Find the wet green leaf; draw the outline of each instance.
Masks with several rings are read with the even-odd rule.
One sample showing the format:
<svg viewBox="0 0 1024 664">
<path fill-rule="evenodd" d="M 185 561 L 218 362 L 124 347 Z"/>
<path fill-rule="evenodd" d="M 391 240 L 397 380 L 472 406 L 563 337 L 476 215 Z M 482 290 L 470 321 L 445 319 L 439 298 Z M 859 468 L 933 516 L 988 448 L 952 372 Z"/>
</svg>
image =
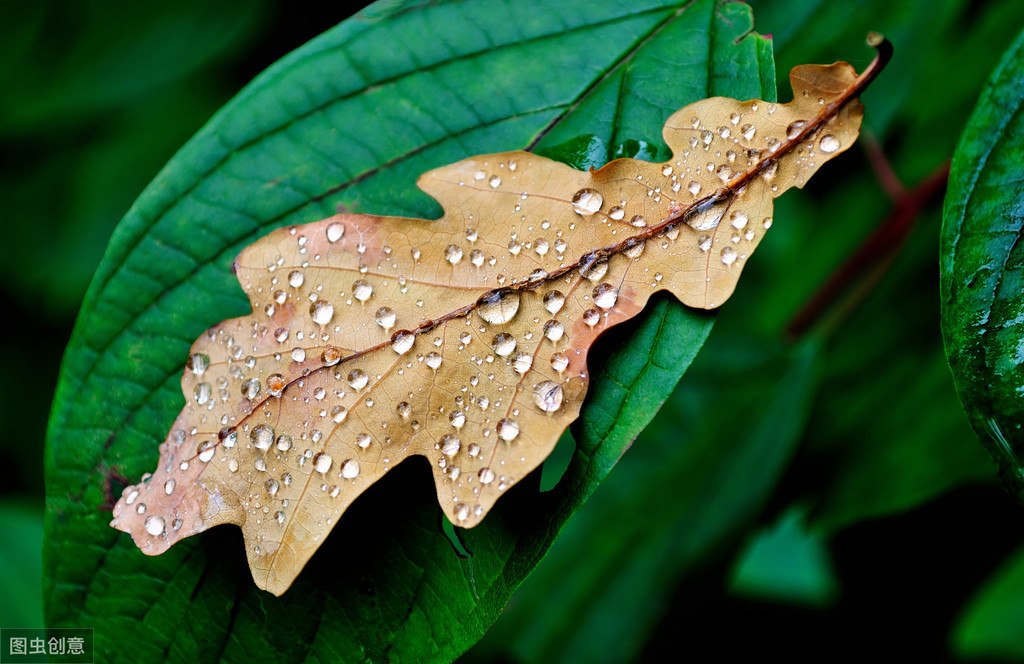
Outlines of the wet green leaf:
<svg viewBox="0 0 1024 664">
<path fill-rule="evenodd" d="M 90 288 L 66 355 L 50 425 L 46 456 L 47 506 L 44 560 L 48 623 L 96 628 L 98 659 L 283 661 L 358 659 L 450 660 L 479 638 L 550 544 L 561 525 L 603 478 L 665 399 L 710 330 L 712 319 L 663 300 L 607 348 L 576 436 L 579 448 L 557 490 L 542 495 L 528 485 L 513 490 L 481 526 L 462 534 L 470 558 L 459 558 L 444 534 L 425 468 L 407 462 L 355 503 L 287 595 L 276 599 L 254 589 L 234 530 L 219 528 L 156 559 L 142 556 L 126 538 L 107 527 L 107 506 L 124 481 L 147 470 L 182 398 L 177 385 L 188 344 L 207 326 L 246 310 L 229 268 L 238 250 L 273 227 L 325 218 L 337 208 L 385 214 L 433 215 L 435 205 L 412 186 L 418 173 L 472 153 L 562 145 L 581 136 L 593 136 L 612 153 L 660 144 L 660 128 L 667 115 L 687 102 L 713 95 L 772 98 L 775 85 L 769 43 L 747 33 L 751 19 L 745 5 L 704 0 L 695 3 L 647 2 L 626 7 L 588 3 L 505 5 L 497 2 L 375 5 L 272 66 L 220 112 L 164 169 L 122 220 Z M 396 514 L 386 529 L 376 524 L 379 509 Z"/>
</svg>

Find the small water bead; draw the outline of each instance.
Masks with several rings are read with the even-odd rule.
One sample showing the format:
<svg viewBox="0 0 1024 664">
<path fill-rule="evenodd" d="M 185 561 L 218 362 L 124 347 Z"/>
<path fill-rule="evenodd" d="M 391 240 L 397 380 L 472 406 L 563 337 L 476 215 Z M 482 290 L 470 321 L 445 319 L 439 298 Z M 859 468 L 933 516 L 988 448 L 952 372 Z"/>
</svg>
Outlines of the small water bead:
<svg viewBox="0 0 1024 664">
<path fill-rule="evenodd" d="M 535 386 L 534 391 L 534 399 L 537 406 L 544 412 L 556 412 L 561 406 L 563 401 L 564 395 L 561 385 L 552 381 L 544 381 Z"/>
<path fill-rule="evenodd" d="M 625 214 L 624 208 L 619 206 L 613 206 L 609 212 L 609 217 L 614 220 L 618 221 L 623 219 Z"/>
<path fill-rule="evenodd" d="M 147 511 L 147 507 L 145 503 L 141 503 L 137 506 L 136 510 L 138 514 L 143 514 Z"/>
<path fill-rule="evenodd" d="M 741 129 L 741 134 L 743 138 L 749 141 L 753 138 L 756 132 L 755 127 L 751 124 L 745 124 Z"/>
<path fill-rule="evenodd" d="M 165 494 L 170 495 L 172 494 L 174 490 L 176 485 L 176 481 L 174 479 L 170 479 L 165 482 L 164 487 Z"/>
<path fill-rule="evenodd" d="M 274 518 L 277 523 L 282 524 L 284 523 L 286 516 L 284 511 L 279 510 L 274 513 Z"/>
<path fill-rule="evenodd" d="M 603 197 L 601 193 L 593 189 L 585 188 L 576 192 L 573 197 L 571 202 L 573 210 L 578 214 L 582 216 L 589 216 L 599 211 L 603 203 Z"/>
<path fill-rule="evenodd" d="M 414 345 L 416 337 L 413 333 L 405 331 L 401 331 L 392 336 L 391 341 L 392 348 L 397 354 L 402 355 L 408 352 Z"/>
<path fill-rule="evenodd" d="M 764 219 L 763 224 L 763 228 L 767 230 L 768 229 L 770 229 L 773 223 L 773 219 L 772 217 L 768 217 Z"/>
<path fill-rule="evenodd" d="M 554 314 L 558 313 L 564 305 L 566 299 L 564 294 L 557 290 L 553 290 L 544 295 L 543 300 L 544 307 L 549 313 Z"/>
<path fill-rule="evenodd" d="M 470 508 L 468 505 L 461 503 L 455 505 L 455 514 L 456 520 L 461 522 L 467 520 L 470 514 Z"/>
<path fill-rule="evenodd" d="M 647 221 L 645 217 L 641 215 L 634 215 L 630 221 L 631 225 L 635 227 L 647 227 Z"/>
<path fill-rule="evenodd" d="M 564 371 L 568 366 L 569 361 L 567 356 L 563 353 L 559 352 L 552 355 L 550 359 L 551 366 L 555 371 L 560 372 Z"/>
<path fill-rule="evenodd" d="M 706 129 L 701 132 L 700 137 L 701 142 L 706 146 L 710 145 L 714 138 L 714 134 L 709 130 Z"/>
<path fill-rule="evenodd" d="M 510 419 L 504 418 L 498 422 L 496 430 L 500 438 L 505 441 L 510 441 L 514 439 L 519 435 L 520 429 L 518 424 L 514 421 Z"/>
<path fill-rule="evenodd" d="M 737 252 L 731 247 L 724 247 L 721 252 L 721 259 L 722 263 L 726 265 L 730 265 L 737 260 Z"/>
<path fill-rule="evenodd" d="M 343 422 L 347 418 L 348 412 L 347 408 L 340 405 L 336 405 L 331 409 L 330 413 L 332 421 L 339 424 Z"/>
<path fill-rule="evenodd" d="M 820 139 L 819 146 L 822 153 L 832 153 L 837 151 L 840 147 L 840 141 L 833 135 L 829 134 L 824 136 Z"/>
<path fill-rule="evenodd" d="M 496 188 L 500 186 L 502 181 L 500 177 L 494 174 L 489 180 L 489 186 L 492 188 Z"/>
<path fill-rule="evenodd" d="M 548 241 L 542 238 L 538 238 L 534 243 L 534 250 L 538 255 L 543 256 L 547 254 L 550 246 Z"/>
<path fill-rule="evenodd" d="M 327 473 L 330 469 L 333 463 L 332 457 L 324 452 L 316 454 L 313 458 L 313 466 L 316 471 L 322 473 Z"/>
<path fill-rule="evenodd" d="M 187 363 L 188 368 L 194 375 L 201 375 L 206 371 L 210 364 L 210 359 L 208 355 L 201 353 L 197 353 L 190 356 Z"/>
<path fill-rule="evenodd" d="M 463 256 L 463 251 L 459 246 L 452 244 L 447 246 L 444 252 L 444 256 L 447 262 L 454 265 L 460 262 Z"/>
<path fill-rule="evenodd" d="M 268 393 L 272 396 L 279 396 L 283 391 L 286 386 L 286 381 L 283 375 L 278 373 L 270 375 L 267 379 L 267 387 Z"/>
<path fill-rule="evenodd" d="M 790 124 L 787 128 L 786 132 L 787 138 L 791 140 L 796 138 L 806 126 L 808 124 L 802 120 L 797 120 Z"/>
<path fill-rule="evenodd" d="M 270 427 L 265 425 L 261 425 L 254 428 L 250 435 L 251 440 L 255 448 L 263 451 L 268 450 L 274 442 L 274 430 Z"/>
<path fill-rule="evenodd" d="M 176 531 L 180 529 L 181 528 L 183 524 L 183 520 L 181 518 L 177 518 L 172 521 L 172 530 Z"/>
<path fill-rule="evenodd" d="M 505 357 L 512 353 L 515 349 L 517 344 L 515 337 L 509 333 L 503 332 L 495 336 L 492 342 L 492 347 L 494 351 L 498 356 Z"/>
<path fill-rule="evenodd" d="M 554 246 L 555 251 L 560 254 L 566 253 L 567 247 L 567 243 L 562 239 L 560 238 L 555 241 Z"/>
<path fill-rule="evenodd" d="M 687 188 L 690 193 L 695 196 L 699 193 L 701 189 L 701 185 L 696 181 L 691 181 Z"/>
<path fill-rule="evenodd" d="M 339 221 L 329 224 L 326 230 L 326 237 L 330 243 L 336 243 L 343 238 L 345 231 L 345 227 Z"/>
<path fill-rule="evenodd" d="M 478 232 L 473 228 L 471 227 L 466 229 L 465 234 L 466 239 L 470 242 L 475 242 L 478 238 Z"/>
<path fill-rule="evenodd" d="M 475 458 L 479 456 L 481 451 L 481 447 L 476 443 L 472 443 L 467 447 L 467 452 L 470 457 Z"/>
<path fill-rule="evenodd" d="M 277 437 L 276 446 L 279 451 L 287 451 L 291 449 L 293 445 L 293 440 L 291 436 L 287 434 L 283 434 Z"/>
<path fill-rule="evenodd" d="M 591 261 L 583 260 L 580 270 L 580 274 L 585 278 L 591 281 L 595 281 L 601 279 L 608 272 L 608 264 L 607 260 L 600 259 L 600 260 Z"/>
<path fill-rule="evenodd" d="M 481 267 L 484 263 L 485 257 L 484 253 L 478 249 L 473 249 L 470 253 L 469 257 L 472 264 L 477 267 Z"/>
<path fill-rule="evenodd" d="M 459 438 L 452 434 L 446 434 L 440 439 L 439 443 L 442 454 L 448 457 L 452 457 L 456 455 L 461 448 L 461 442 Z"/>
<path fill-rule="evenodd" d="M 280 483 L 276 479 L 270 478 L 264 484 L 264 486 L 269 495 L 272 497 L 276 496 L 280 488 Z"/>
<path fill-rule="evenodd" d="M 237 459 L 231 458 L 228 463 L 228 467 L 229 471 L 233 473 L 237 472 L 239 467 Z"/>
<path fill-rule="evenodd" d="M 712 237 L 708 235 L 701 235 L 698 240 L 698 248 L 702 251 L 706 252 L 710 250 L 712 245 L 713 241 Z"/>
<path fill-rule="evenodd" d="M 663 176 L 667 176 L 666 177 L 671 175 L 673 171 L 672 165 L 667 163 L 662 167 L 662 172 Z"/>
<path fill-rule="evenodd" d="M 261 385 L 260 380 L 253 378 L 244 381 L 241 386 L 241 392 L 244 398 L 251 400 L 255 399 L 261 391 Z"/>
<path fill-rule="evenodd" d="M 212 386 L 206 382 L 201 382 L 194 387 L 193 394 L 195 401 L 200 405 L 204 405 L 209 402 L 212 395 Z"/>
<path fill-rule="evenodd" d="M 353 459 L 349 459 L 344 461 L 341 467 L 341 476 L 346 479 L 355 479 L 360 473 L 360 466 L 357 460 Z"/>
<path fill-rule="evenodd" d="M 326 325 L 332 320 L 334 313 L 334 308 L 332 304 L 326 301 L 319 300 L 310 305 L 310 312 L 313 322 L 320 326 Z"/>
<path fill-rule="evenodd" d="M 635 238 L 631 238 L 626 244 L 624 252 L 627 257 L 634 259 L 639 258 L 643 253 L 646 245 L 644 241 L 636 240 Z"/>
<path fill-rule="evenodd" d="M 277 328 L 274 333 L 274 338 L 278 343 L 282 343 L 286 341 L 289 335 L 289 331 L 285 328 Z"/>
<path fill-rule="evenodd" d="M 513 362 L 513 368 L 518 374 L 522 375 L 529 371 L 533 363 L 533 356 L 528 353 L 518 353 Z"/>
<path fill-rule="evenodd" d="M 483 484 L 489 484 L 494 481 L 495 477 L 495 473 L 489 468 L 484 468 L 480 470 L 479 475 L 480 482 Z"/>
<path fill-rule="evenodd" d="M 441 366 L 442 362 L 442 356 L 435 352 L 429 352 L 424 358 L 424 362 L 430 369 L 437 370 Z"/>
<path fill-rule="evenodd" d="M 197 448 L 197 452 L 199 460 L 204 463 L 208 463 L 213 457 L 216 451 L 214 442 L 209 440 L 208 440 L 201 443 Z"/>
<path fill-rule="evenodd" d="M 352 284 L 353 297 L 361 302 L 366 302 L 373 295 L 373 289 L 371 285 L 365 281 L 359 280 Z"/>
<path fill-rule="evenodd" d="M 740 211 L 734 211 L 730 216 L 730 224 L 736 229 L 742 229 L 748 224 L 748 216 L 744 213 Z"/>
<path fill-rule="evenodd" d="M 350 386 L 351 387 L 356 390 L 360 390 L 366 386 L 368 382 L 368 377 L 364 371 L 360 369 L 354 369 L 347 374 L 347 381 Z"/>
<path fill-rule="evenodd" d="M 609 309 L 613 307 L 617 301 L 618 289 L 607 283 L 602 283 L 594 288 L 592 293 L 594 305 L 601 309 Z"/>
<path fill-rule="evenodd" d="M 412 411 L 410 404 L 407 402 L 403 401 L 396 404 L 396 412 L 403 420 L 407 420 L 410 416 Z"/>
<path fill-rule="evenodd" d="M 463 331 L 459 336 L 459 342 L 465 346 L 469 344 L 472 340 L 472 336 L 469 332 Z"/>
<path fill-rule="evenodd" d="M 396 323 L 397 317 L 395 311 L 389 307 L 384 306 L 378 309 L 375 315 L 375 322 L 386 331 L 393 327 Z"/>
<path fill-rule="evenodd" d="M 596 326 L 600 321 L 600 314 L 597 310 L 593 309 L 589 309 L 584 312 L 583 317 L 583 321 L 587 326 L 592 327 Z"/>
<path fill-rule="evenodd" d="M 161 516 L 151 515 L 145 519 L 144 525 L 146 532 L 152 536 L 158 536 L 165 532 L 165 521 Z"/>
<path fill-rule="evenodd" d="M 299 270 L 294 270 L 289 273 L 288 278 L 288 282 L 291 287 L 295 288 L 299 288 L 303 284 L 304 280 L 304 274 Z"/>
<path fill-rule="evenodd" d="M 342 357 L 343 353 L 342 349 L 334 346 L 328 346 L 321 355 L 321 363 L 327 367 L 333 366 L 339 363 Z"/>
<path fill-rule="evenodd" d="M 479 315 L 485 322 L 493 324 L 502 324 L 512 320 L 520 307 L 520 294 L 516 291 L 498 291 L 481 298 L 477 310 Z"/>
<path fill-rule="evenodd" d="M 546 338 L 552 341 L 558 341 L 564 336 L 564 326 L 559 321 L 553 320 L 548 320 L 543 327 L 543 333 Z"/>
<path fill-rule="evenodd" d="M 364 432 L 360 432 L 356 437 L 355 442 L 357 446 L 361 449 L 367 449 L 372 442 L 372 438 L 369 433 Z"/>
<path fill-rule="evenodd" d="M 449 419 L 452 426 L 458 429 L 464 426 L 466 421 L 466 417 L 464 413 L 460 410 L 456 410 L 449 415 Z"/>
</svg>

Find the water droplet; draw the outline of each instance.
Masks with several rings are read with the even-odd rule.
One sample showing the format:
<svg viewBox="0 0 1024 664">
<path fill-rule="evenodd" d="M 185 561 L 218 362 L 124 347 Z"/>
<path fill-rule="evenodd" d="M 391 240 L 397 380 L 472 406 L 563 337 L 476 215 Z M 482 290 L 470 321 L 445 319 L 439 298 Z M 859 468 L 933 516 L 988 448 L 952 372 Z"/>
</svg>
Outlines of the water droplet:
<svg viewBox="0 0 1024 664">
<path fill-rule="evenodd" d="M 375 314 L 375 319 L 378 325 L 386 331 L 395 325 L 397 317 L 395 311 L 388 307 L 380 307 Z"/>
<path fill-rule="evenodd" d="M 257 449 L 265 451 L 270 448 L 274 441 L 274 431 L 271 427 L 264 425 L 260 425 L 253 429 L 250 435 L 252 443 Z"/>
<path fill-rule="evenodd" d="M 641 215 L 635 215 L 631 218 L 630 223 L 635 227 L 647 227 L 647 221 L 645 217 Z"/>
<path fill-rule="evenodd" d="M 502 181 L 500 177 L 494 174 L 489 180 L 489 186 L 492 188 L 496 188 L 500 186 Z"/>
<path fill-rule="evenodd" d="M 602 283 L 595 287 L 592 292 L 594 305 L 602 309 L 609 309 L 613 307 L 617 301 L 618 289 L 607 283 Z"/>
<path fill-rule="evenodd" d="M 447 246 L 444 252 L 444 256 L 447 261 L 448 262 L 453 265 L 457 264 L 463 258 L 463 251 L 459 246 L 452 244 Z"/>
<path fill-rule="evenodd" d="M 424 363 L 430 368 L 436 370 L 441 366 L 442 362 L 442 356 L 437 353 L 432 351 L 424 357 Z"/>
<path fill-rule="evenodd" d="M 277 437 L 276 444 L 277 450 L 283 451 L 287 451 L 291 449 L 293 445 L 293 440 L 291 436 L 287 434 L 283 434 Z"/>
<path fill-rule="evenodd" d="M 820 139 L 819 146 L 822 153 L 832 153 L 837 151 L 840 147 L 840 141 L 833 135 L 829 134 L 824 136 Z"/>
<path fill-rule="evenodd" d="M 201 443 L 197 448 L 197 452 L 199 460 L 204 463 L 208 463 L 213 457 L 215 453 L 215 445 L 213 441 L 208 440 Z"/>
<path fill-rule="evenodd" d="M 339 221 L 329 224 L 326 230 L 326 237 L 330 243 L 334 243 L 340 240 L 344 236 L 345 228 Z"/>
<path fill-rule="evenodd" d="M 773 223 L 773 219 L 772 217 L 768 217 L 764 219 L 763 224 L 764 229 L 770 229 Z"/>
<path fill-rule="evenodd" d="M 274 518 L 279 524 L 283 524 L 285 520 L 285 511 L 279 510 L 274 513 Z"/>
<path fill-rule="evenodd" d="M 326 453 L 322 452 L 317 454 L 313 457 L 313 466 L 316 471 L 322 473 L 327 473 L 331 468 L 333 461 L 331 457 Z"/>
<path fill-rule="evenodd" d="M 210 399 L 212 395 L 212 388 L 210 384 L 205 382 L 201 382 L 194 387 L 193 395 L 198 405 L 205 405 Z"/>
<path fill-rule="evenodd" d="M 237 472 L 239 467 L 237 459 L 231 458 L 228 463 L 228 467 L 229 471 L 233 473 Z"/>
<path fill-rule="evenodd" d="M 534 249 L 537 254 L 543 256 L 547 254 L 550 246 L 548 241 L 542 238 L 538 238 L 534 243 Z"/>
<path fill-rule="evenodd" d="M 453 427 L 460 428 L 465 425 L 466 419 L 465 415 L 461 410 L 457 410 L 452 412 L 449 416 L 449 420 Z"/>
<path fill-rule="evenodd" d="M 405 331 L 401 331 L 393 335 L 391 339 L 392 348 L 397 354 L 402 355 L 408 352 L 414 345 L 416 337 L 413 333 Z"/>
<path fill-rule="evenodd" d="M 756 132 L 755 127 L 751 124 L 745 124 L 741 129 L 741 134 L 743 138 L 749 141 L 753 138 Z"/>
<path fill-rule="evenodd" d="M 546 310 L 552 314 L 558 313 L 563 308 L 565 301 L 565 295 L 556 289 L 547 293 L 543 298 L 543 303 Z"/>
<path fill-rule="evenodd" d="M 465 234 L 466 239 L 470 242 L 475 242 L 478 238 L 478 232 L 473 228 L 471 227 L 466 229 Z"/>
<path fill-rule="evenodd" d="M 355 479 L 360 473 L 360 467 L 358 461 L 354 459 L 349 459 L 344 461 L 341 468 L 341 476 L 346 479 Z"/>
<path fill-rule="evenodd" d="M 800 133 L 806 126 L 806 122 L 802 120 L 797 120 L 790 124 L 787 128 L 786 132 L 787 138 L 791 140 L 796 138 Z"/>
<path fill-rule="evenodd" d="M 172 530 L 176 531 L 180 529 L 181 528 L 183 524 L 183 520 L 181 518 L 177 518 L 172 521 Z"/>
<path fill-rule="evenodd" d="M 259 379 L 252 378 L 244 381 L 241 386 L 241 392 L 244 398 L 251 400 L 255 399 L 258 395 L 261 389 L 261 385 Z"/>
<path fill-rule="evenodd" d="M 453 457 L 458 453 L 461 447 L 461 442 L 459 438 L 452 434 L 446 434 L 441 438 L 439 442 L 442 454 L 448 457 Z"/>
<path fill-rule="evenodd" d="M 360 390 L 366 386 L 368 382 L 368 377 L 362 369 L 352 369 L 347 376 L 347 381 L 350 386 L 351 387 L 356 390 Z"/>
<path fill-rule="evenodd" d="M 579 273 L 585 278 L 591 281 L 595 281 L 600 279 L 608 272 L 608 261 L 603 259 L 595 260 L 587 260 L 583 258 Z"/>
<path fill-rule="evenodd" d="M 348 414 L 348 410 L 343 406 L 337 405 L 332 408 L 330 413 L 332 421 L 339 424 L 343 422 L 346 418 Z"/>
<path fill-rule="evenodd" d="M 712 237 L 708 235 L 703 235 L 698 238 L 698 248 L 702 251 L 706 252 L 710 250 L 713 242 Z"/>
<path fill-rule="evenodd" d="M 493 324 L 501 324 L 510 321 L 518 311 L 520 304 L 520 294 L 515 291 L 497 291 L 481 298 L 477 310 L 480 316 L 485 322 Z"/>
<path fill-rule="evenodd" d="M 479 475 L 480 482 L 483 484 L 489 484 L 494 481 L 495 477 L 495 473 L 489 468 L 484 468 L 480 470 Z"/>
<path fill-rule="evenodd" d="M 667 163 L 662 167 L 662 172 L 663 176 L 667 176 L 666 177 L 671 175 L 673 171 L 672 165 Z"/>
<path fill-rule="evenodd" d="M 533 360 L 533 355 L 526 353 L 519 353 L 515 358 L 513 364 L 513 369 L 521 375 L 529 371 L 532 366 Z"/>
<path fill-rule="evenodd" d="M 196 375 L 202 375 L 210 365 L 210 359 L 208 355 L 201 353 L 191 354 L 187 363 L 189 370 Z"/>
<path fill-rule="evenodd" d="M 567 367 L 569 362 L 568 357 L 563 353 L 559 352 L 552 355 L 550 359 L 551 366 L 555 371 L 560 372 L 564 371 Z"/>
<path fill-rule="evenodd" d="M 455 505 L 455 516 L 458 521 L 462 522 L 467 520 L 470 514 L 470 509 L 468 505 L 461 503 Z"/>
<path fill-rule="evenodd" d="M 410 404 L 407 402 L 403 401 L 396 404 L 396 412 L 403 420 L 407 420 L 410 416 L 412 410 Z"/>
<path fill-rule="evenodd" d="M 357 446 L 362 449 L 367 449 L 372 442 L 372 438 L 369 434 L 365 432 L 360 432 L 356 437 L 355 441 Z"/>
<path fill-rule="evenodd" d="M 557 410 L 561 407 L 563 400 L 563 390 L 560 384 L 551 381 L 544 381 L 534 387 L 534 399 L 537 406 L 542 410 L 546 412 L 553 412 Z"/>
<path fill-rule="evenodd" d="M 174 490 L 176 485 L 176 481 L 174 479 L 170 479 L 165 482 L 164 487 L 165 494 L 170 495 L 172 494 Z"/>
<path fill-rule="evenodd" d="M 497 355 L 504 357 L 509 355 L 515 350 L 517 343 L 514 336 L 506 332 L 502 332 L 495 336 L 492 342 L 492 347 Z"/>
<path fill-rule="evenodd" d="M 558 321 L 554 320 L 550 320 L 543 325 L 543 333 L 546 338 L 553 341 L 557 341 L 561 339 L 564 333 L 564 326 Z"/>
<path fill-rule="evenodd" d="M 519 426 L 515 421 L 505 418 L 498 422 L 496 430 L 500 438 L 505 441 L 510 441 L 516 438 L 519 434 L 520 430 Z"/>
<path fill-rule="evenodd" d="M 483 264 L 485 259 L 484 253 L 479 249 L 473 249 L 470 253 L 470 260 L 473 265 L 480 268 Z"/>
<path fill-rule="evenodd" d="M 609 213 L 609 217 L 614 220 L 623 220 L 625 213 L 625 209 L 619 206 L 615 206 L 610 209 Z"/>
<path fill-rule="evenodd" d="M 319 326 L 323 326 L 329 323 L 333 317 L 334 313 L 334 306 L 328 302 L 319 299 L 310 306 L 310 312 L 313 322 Z"/>
<path fill-rule="evenodd" d="M 264 486 L 270 496 L 273 497 L 278 493 L 280 487 L 280 483 L 276 479 L 270 478 L 264 484 Z"/>
<path fill-rule="evenodd" d="M 575 212 L 582 216 L 589 216 L 600 210 L 603 203 L 603 197 L 601 193 L 587 187 L 576 192 L 572 199 L 572 207 Z"/>
<path fill-rule="evenodd" d="M 159 536 L 165 531 L 165 521 L 161 516 L 151 515 L 145 519 L 144 525 L 146 532 L 152 536 Z"/>
<path fill-rule="evenodd" d="M 737 254 L 735 250 L 731 247 L 724 247 L 721 252 L 721 260 L 724 265 L 729 265 L 735 262 L 737 258 Z"/>
<path fill-rule="evenodd" d="M 737 229 L 742 229 L 747 225 L 748 219 L 747 215 L 740 211 L 734 211 L 730 216 L 730 222 L 733 227 Z"/>
<path fill-rule="evenodd" d="M 592 327 L 596 326 L 600 321 L 600 314 L 597 310 L 593 309 L 589 309 L 584 312 L 583 317 L 583 321 L 587 326 Z"/>
<path fill-rule="evenodd" d="M 366 302 L 373 295 L 373 289 L 371 285 L 365 281 L 359 280 L 352 284 L 353 296 L 356 299 L 361 302 Z"/>
<path fill-rule="evenodd" d="M 713 141 L 714 135 L 710 130 L 705 129 L 701 133 L 700 138 L 705 146 L 709 146 L 712 141 Z"/>
</svg>

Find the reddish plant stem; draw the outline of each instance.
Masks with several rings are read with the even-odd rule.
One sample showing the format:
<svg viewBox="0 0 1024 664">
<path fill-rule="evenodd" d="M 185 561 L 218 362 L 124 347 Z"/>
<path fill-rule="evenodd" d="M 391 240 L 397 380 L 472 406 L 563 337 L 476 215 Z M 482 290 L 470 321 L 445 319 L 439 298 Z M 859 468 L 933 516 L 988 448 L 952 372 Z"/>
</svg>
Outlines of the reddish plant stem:
<svg viewBox="0 0 1024 664">
<path fill-rule="evenodd" d="M 844 303 L 843 310 L 848 312 L 867 295 L 870 289 L 863 286 L 876 283 L 902 248 L 914 226 L 921 210 L 936 193 L 944 189 L 949 173 L 949 163 L 946 162 L 912 190 L 903 192 L 896 197 L 893 210 L 847 259 L 841 264 L 787 325 L 786 334 L 792 341 L 801 338 L 822 319 L 843 292 L 853 285 L 857 287 L 851 301 Z"/>
</svg>

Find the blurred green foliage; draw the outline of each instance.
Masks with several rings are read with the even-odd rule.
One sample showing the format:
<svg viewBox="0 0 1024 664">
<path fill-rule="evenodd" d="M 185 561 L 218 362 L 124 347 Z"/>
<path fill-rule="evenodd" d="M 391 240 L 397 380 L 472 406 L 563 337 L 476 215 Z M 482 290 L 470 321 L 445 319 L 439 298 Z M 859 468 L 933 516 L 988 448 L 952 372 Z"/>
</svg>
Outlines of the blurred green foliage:
<svg viewBox="0 0 1024 664">
<path fill-rule="evenodd" d="M 800 345 L 787 342 L 784 328 L 804 303 L 893 207 L 862 151 L 852 151 L 826 168 L 805 190 L 779 200 L 776 223 L 696 362 L 665 408 L 586 506 L 576 515 L 485 640 L 466 656 L 467 661 L 629 660 L 690 648 L 695 653 L 806 651 L 860 628 L 848 655 L 886 650 L 942 658 L 1024 660 L 1019 635 L 1024 585 L 1019 552 L 1024 518 L 992 485 L 995 468 L 975 439 L 955 394 L 938 335 L 938 196 L 929 203 L 883 275 L 858 281 Z M 25 3 L 0 9 L 0 200 L 11 253 L 1 264 L 4 304 L 23 325 L 5 325 L 9 348 L 0 417 L 23 426 L 4 428 L 0 457 L 11 475 L 0 501 L 0 529 L 13 534 L 0 549 L 0 626 L 35 624 L 41 614 L 38 509 L 25 504 L 41 499 L 41 451 L 47 402 L 75 311 L 116 222 L 161 166 L 242 84 L 274 60 L 343 17 L 340 10 L 253 2 L 146 4 L 94 0 L 86 3 Z M 897 47 L 894 62 L 866 95 L 867 127 L 904 185 L 911 189 L 948 160 L 989 73 L 1024 22 L 1024 6 L 1011 0 L 754 1 L 755 29 L 773 35 L 781 91 L 791 65 L 847 59 L 861 70 L 870 56 L 862 41 L 869 28 L 886 33 Z M 903 631 L 893 633 L 864 616 L 895 617 L 884 605 L 899 606 Z M 739 633 L 763 634 L 774 627 L 779 641 L 723 642 Z M 917 574 L 933 581 L 905 588 L 895 580 Z M 806 574 L 786 578 L 787 564 Z"/>
</svg>

